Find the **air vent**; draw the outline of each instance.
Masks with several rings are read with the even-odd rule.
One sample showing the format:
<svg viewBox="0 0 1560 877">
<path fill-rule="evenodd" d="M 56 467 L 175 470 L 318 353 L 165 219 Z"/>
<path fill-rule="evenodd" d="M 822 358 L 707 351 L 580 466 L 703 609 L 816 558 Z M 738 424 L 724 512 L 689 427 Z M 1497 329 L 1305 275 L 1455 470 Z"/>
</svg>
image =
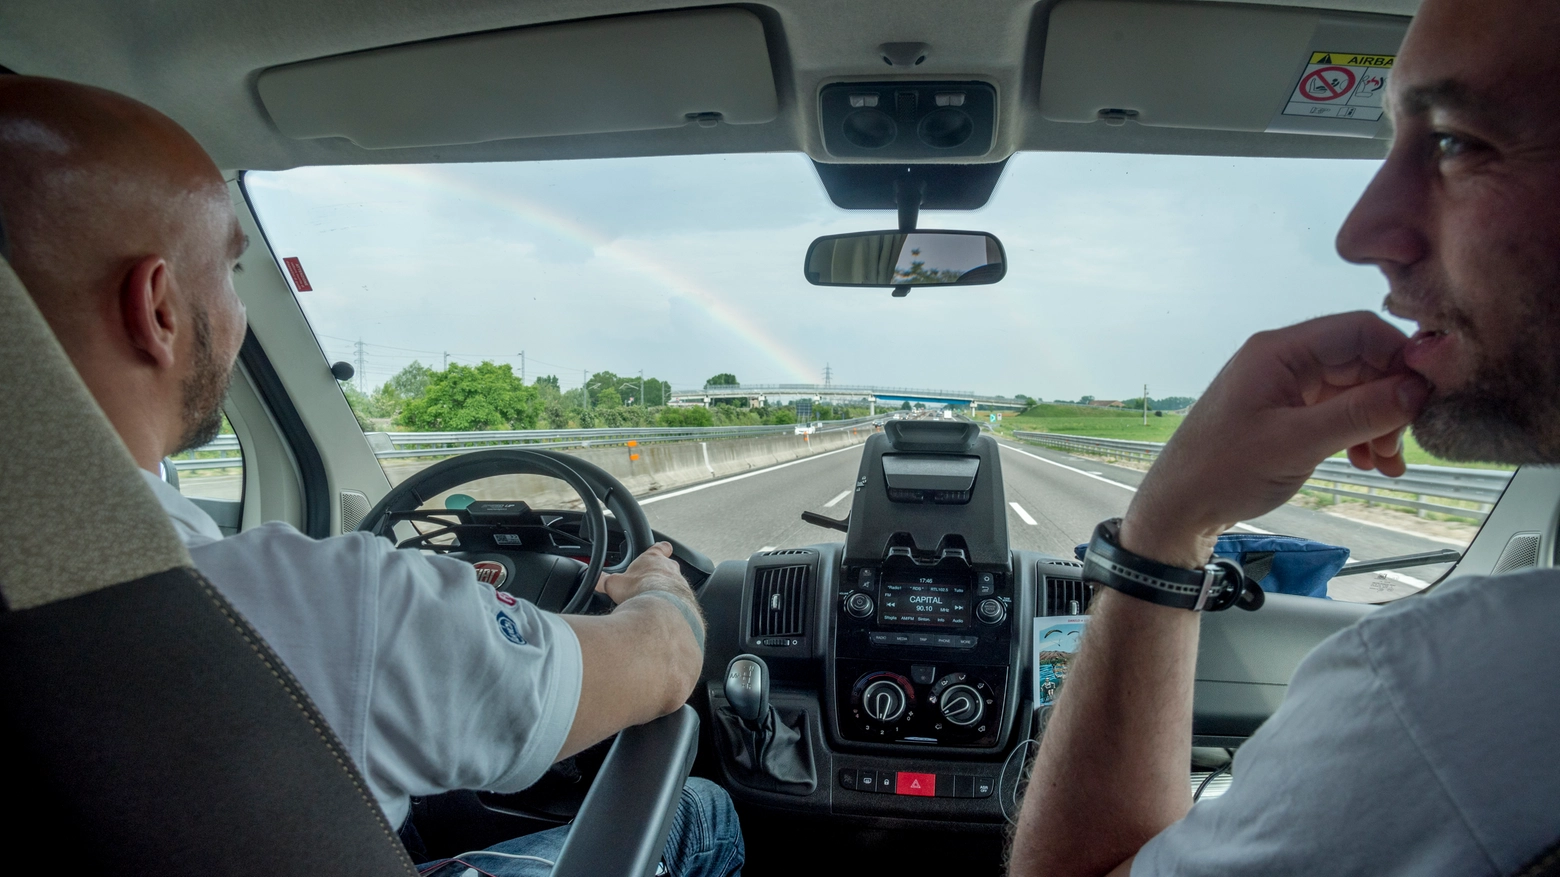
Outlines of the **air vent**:
<svg viewBox="0 0 1560 877">
<path fill-rule="evenodd" d="M 800 636 L 804 634 L 811 567 L 806 565 L 758 568 L 755 575 L 750 635 L 756 638 Z"/>
<path fill-rule="evenodd" d="M 1087 610 L 1093 590 L 1077 579 L 1046 576 L 1043 609 L 1043 616 L 1063 616 L 1080 614 Z"/>
<path fill-rule="evenodd" d="M 781 549 L 761 552 L 757 556 L 764 557 L 787 556 L 792 555 L 809 555 L 813 553 L 810 549 Z"/>
</svg>

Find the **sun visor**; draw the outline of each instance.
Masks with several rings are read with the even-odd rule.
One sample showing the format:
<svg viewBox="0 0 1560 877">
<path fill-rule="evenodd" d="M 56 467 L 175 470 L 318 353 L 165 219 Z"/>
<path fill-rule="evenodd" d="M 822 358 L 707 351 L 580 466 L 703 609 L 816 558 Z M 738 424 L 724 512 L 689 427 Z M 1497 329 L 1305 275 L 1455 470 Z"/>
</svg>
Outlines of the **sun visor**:
<svg viewBox="0 0 1560 877">
<path fill-rule="evenodd" d="M 1050 14 L 1040 89 L 1040 114 L 1051 121 L 1253 132 L 1276 132 L 1386 138 L 1389 134 L 1382 107 L 1386 82 L 1410 18 L 1215 4 L 1145 2 L 1141 0 L 1064 0 Z"/>
<path fill-rule="evenodd" d="M 694 124 L 757 124 L 775 120 L 779 106 L 762 22 L 747 10 L 720 8 L 616 17 L 477 34 L 377 49 L 272 68 L 261 73 L 257 85 L 262 102 L 282 134 L 299 139 L 343 137 L 366 149 L 479 143 L 505 139 L 662 129 Z"/>
</svg>

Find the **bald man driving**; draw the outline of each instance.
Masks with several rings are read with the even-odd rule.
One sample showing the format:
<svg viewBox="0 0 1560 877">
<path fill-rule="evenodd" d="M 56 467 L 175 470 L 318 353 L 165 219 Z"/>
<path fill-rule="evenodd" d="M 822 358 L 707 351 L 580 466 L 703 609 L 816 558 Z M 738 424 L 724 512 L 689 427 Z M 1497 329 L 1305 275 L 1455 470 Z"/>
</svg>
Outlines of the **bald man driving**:
<svg viewBox="0 0 1560 877">
<path fill-rule="evenodd" d="M 245 310 L 231 283 L 247 244 L 220 173 L 198 144 L 171 119 L 120 95 L 59 81 L 7 75 L 0 77 L 0 211 L 7 233 L 6 256 L 162 503 L 200 570 L 269 642 L 305 687 L 355 762 L 391 825 L 406 828 L 411 797 L 467 788 L 511 792 L 532 785 L 550 765 L 624 729 L 681 707 L 701 673 L 704 627 L 698 604 L 664 543 L 645 551 L 624 573 L 604 577 L 599 587 L 618 604 L 607 617 L 559 616 L 500 597 L 459 560 L 391 549 L 389 542 L 360 533 L 314 541 L 285 524 L 271 523 L 224 540 L 211 519 L 156 475 L 163 457 L 210 442 L 219 428 L 222 404 L 245 331 Z M 744 862 L 741 836 L 730 800 L 718 786 L 695 778 L 686 785 L 662 863 L 677 877 L 735 874 Z M 497 875 L 545 874 L 568 829 L 562 827 L 421 866 L 423 874 L 463 873 L 470 864 Z"/>
<path fill-rule="evenodd" d="M 1200 616 L 1136 584 L 1183 578 L 1206 563 L 1220 532 L 1284 504 L 1324 458 L 1345 449 L 1356 466 L 1402 475 L 1401 434 L 1410 423 L 1420 444 L 1443 459 L 1560 464 L 1560 2 L 1425 0 L 1410 29 L 1386 87 L 1396 138 L 1384 163 L 1337 236 L 1337 250 L 1348 261 L 1377 266 L 1389 281 L 1388 311 L 1420 325 L 1412 339 L 1372 314 L 1338 315 L 1255 336 L 1225 366 L 1149 472 L 1115 533 L 1096 534 L 1084 572 L 1101 583 L 1077 660 L 1042 739 L 1012 846 L 1013 875 L 1477 875 L 1552 874 L 1560 855 L 1560 689 L 1554 672 L 1560 667 L 1560 571 L 1545 569 L 1492 577 L 1455 579 L 1379 610 L 1320 644 L 1297 668 L 1283 704 L 1235 756 L 1228 793 L 1193 805 L 1187 773 Z M 1097 559 L 1109 560 L 1141 579 L 1134 583 Z"/>
</svg>

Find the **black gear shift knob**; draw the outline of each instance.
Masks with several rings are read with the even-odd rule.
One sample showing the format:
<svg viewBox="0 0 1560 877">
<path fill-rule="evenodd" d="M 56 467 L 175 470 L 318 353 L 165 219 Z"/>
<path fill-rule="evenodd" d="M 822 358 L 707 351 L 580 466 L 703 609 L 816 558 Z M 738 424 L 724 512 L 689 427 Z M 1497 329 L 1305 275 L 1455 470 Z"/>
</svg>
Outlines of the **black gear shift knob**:
<svg viewBox="0 0 1560 877">
<path fill-rule="evenodd" d="M 747 724 L 753 726 L 765 717 L 769 708 L 769 671 L 762 658 L 749 654 L 740 654 L 728 664 L 724 682 L 724 694 L 733 712 Z"/>
</svg>

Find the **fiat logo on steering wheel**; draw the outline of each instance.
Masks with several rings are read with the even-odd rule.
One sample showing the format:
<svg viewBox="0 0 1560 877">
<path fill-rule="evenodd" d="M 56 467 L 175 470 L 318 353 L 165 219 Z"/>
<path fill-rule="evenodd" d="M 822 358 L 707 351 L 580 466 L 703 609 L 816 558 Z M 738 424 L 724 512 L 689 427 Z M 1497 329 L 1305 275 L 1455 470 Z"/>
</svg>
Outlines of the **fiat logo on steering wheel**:
<svg viewBox="0 0 1560 877">
<path fill-rule="evenodd" d="M 502 586 L 507 579 L 507 569 L 502 563 L 490 560 L 481 560 L 473 564 L 477 580 L 496 589 Z"/>
</svg>

